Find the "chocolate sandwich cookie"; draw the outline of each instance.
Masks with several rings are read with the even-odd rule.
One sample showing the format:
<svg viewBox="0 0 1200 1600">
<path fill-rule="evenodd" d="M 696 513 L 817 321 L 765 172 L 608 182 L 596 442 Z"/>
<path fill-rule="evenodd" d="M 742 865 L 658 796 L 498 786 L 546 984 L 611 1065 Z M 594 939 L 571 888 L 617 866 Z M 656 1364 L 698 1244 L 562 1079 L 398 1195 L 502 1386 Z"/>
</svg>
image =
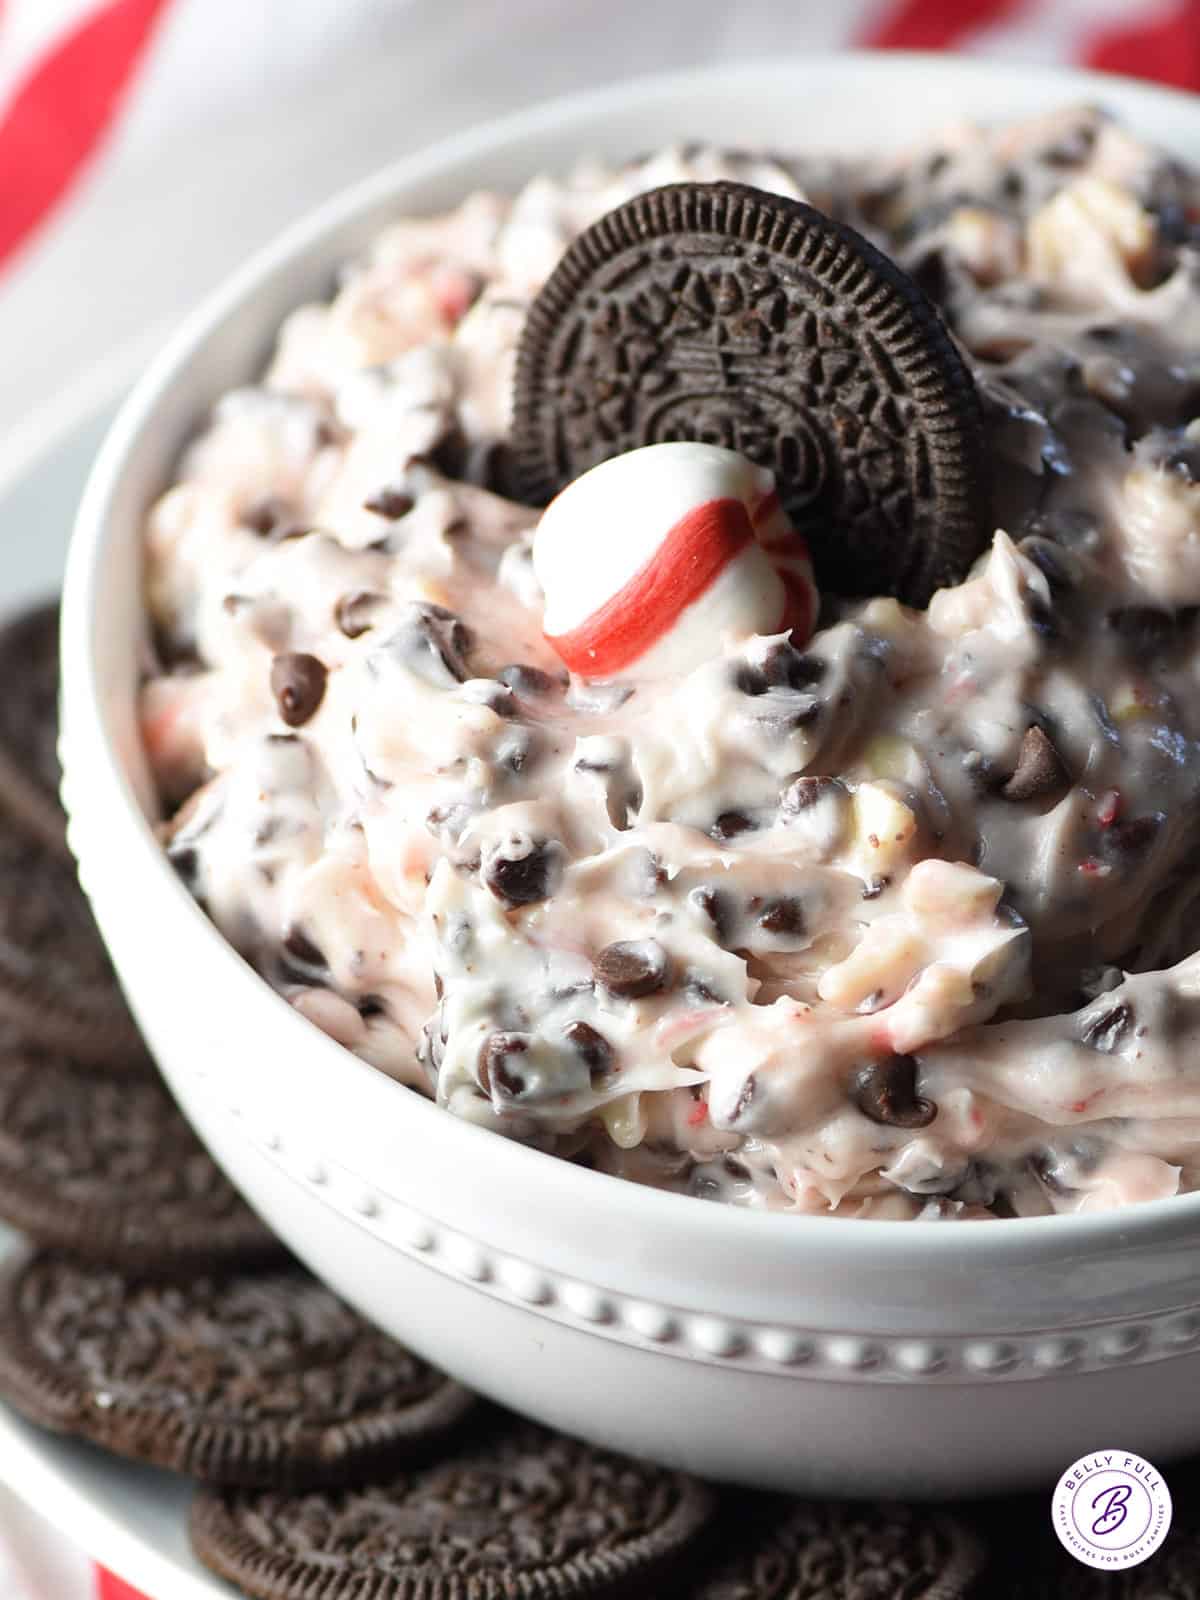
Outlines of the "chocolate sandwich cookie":
<svg viewBox="0 0 1200 1600">
<path fill-rule="evenodd" d="M 291 1490 L 394 1469 L 454 1427 L 473 1404 L 474 1396 L 367 1323 L 301 1268 L 190 1281 L 185 1285 L 144 1282 L 46 1253 L 23 1257 L 0 1278 L 0 1393 L 34 1423 L 82 1438 L 118 1454 L 214 1483 Z"/>
<path fill-rule="evenodd" d="M 732 1509 L 729 1540 L 718 1540 L 729 1551 L 688 1594 L 688 1600 L 830 1600 L 834 1595 L 849 1600 L 958 1600 L 968 1594 L 985 1561 L 984 1548 L 974 1533 L 952 1515 L 920 1506 L 818 1503 L 763 1497 Z"/>
<path fill-rule="evenodd" d="M 797 201 L 734 183 L 671 185 L 639 195 L 601 218 L 574 242 L 531 306 L 519 346 L 514 402 L 514 444 L 523 493 L 533 504 L 545 504 L 574 477 L 612 456 L 648 444 L 691 439 L 730 447 L 773 471 L 784 507 L 810 545 L 820 588 L 844 594 L 891 594 L 922 605 L 937 587 L 961 578 L 989 536 L 981 408 L 970 373 L 932 303 L 900 269 L 856 231 Z"/>
<path fill-rule="evenodd" d="M 664 1595 L 713 1507 L 712 1493 L 697 1481 L 595 1449 L 529 1424 L 502 1417 L 462 1449 L 433 1464 L 361 1487 L 302 1496 L 205 1492 L 194 1504 L 190 1529 L 196 1554 L 213 1570 L 259 1600 L 477 1600 L 565 1600 L 576 1596 Z"/>
<path fill-rule="evenodd" d="M 130 1271 L 177 1275 L 282 1257 L 283 1248 L 218 1169 L 158 1079 L 119 1079 L 100 1072 L 75 1070 L 67 1059 L 15 1042 L 10 1029 L 0 1046 L 0 1217 L 43 1245 Z"/>
<path fill-rule="evenodd" d="M 66 820 L 58 796 L 61 775 L 57 753 L 58 723 L 58 606 L 56 601 L 28 610 L 0 627 L 0 680 L 5 690 L 0 696 L 0 810 L 20 824 L 33 840 L 64 859 L 68 854 L 65 837 Z"/>
<path fill-rule="evenodd" d="M 31 845 L 21 828 L 0 810 L 0 1023 L 13 1023 L 44 1048 L 63 1050 L 82 1062 L 103 1063 L 144 1051 L 71 864 Z"/>
</svg>

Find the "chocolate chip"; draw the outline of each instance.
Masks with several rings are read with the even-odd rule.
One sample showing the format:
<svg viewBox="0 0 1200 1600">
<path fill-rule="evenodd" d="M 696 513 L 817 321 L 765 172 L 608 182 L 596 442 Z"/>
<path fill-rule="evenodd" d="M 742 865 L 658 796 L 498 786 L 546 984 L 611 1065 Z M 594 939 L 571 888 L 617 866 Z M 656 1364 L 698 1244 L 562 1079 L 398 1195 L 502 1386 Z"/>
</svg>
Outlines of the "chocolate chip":
<svg viewBox="0 0 1200 1600">
<path fill-rule="evenodd" d="M 771 688 L 799 690 L 811 688 L 823 680 L 827 669 L 827 663 L 818 656 L 800 652 L 784 640 L 769 647 L 760 663 L 740 662 L 734 670 L 734 683 L 741 693 L 754 697 L 764 694 Z"/>
<path fill-rule="evenodd" d="M 320 706 L 326 689 L 327 671 L 322 662 L 313 655 L 300 652 L 290 652 L 274 656 L 270 674 L 270 686 L 283 721 L 294 728 L 307 722 Z"/>
<path fill-rule="evenodd" d="M 1116 609 L 1108 613 L 1106 620 L 1107 625 L 1134 658 L 1140 661 L 1148 661 L 1163 653 L 1173 641 L 1176 633 L 1176 619 L 1172 612 L 1161 608 L 1146 606 L 1131 606 Z"/>
<path fill-rule="evenodd" d="M 702 885 L 689 892 L 689 901 L 700 909 L 711 923 L 720 943 L 724 943 L 730 931 L 731 919 L 731 908 L 728 896 L 713 886 Z"/>
<path fill-rule="evenodd" d="M 1107 856 L 1127 859 L 1143 855 L 1153 843 L 1166 819 L 1165 813 L 1153 812 L 1113 823 L 1101 832 L 1103 854 Z"/>
<path fill-rule="evenodd" d="M 662 946 L 655 940 L 619 941 L 609 945 L 599 952 L 593 963 L 596 980 L 610 993 L 619 998 L 637 999 L 650 995 L 665 986 L 668 972 L 668 958 Z"/>
<path fill-rule="evenodd" d="M 734 670 L 733 679 L 734 686 L 743 694 L 754 697 L 765 694 L 769 686 L 765 675 L 759 667 L 742 661 Z"/>
<path fill-rule="evenodd" d="M 763 657 L 761 669 L 770 687 L 784 687 L 798 690 L 812 687 L 822 681 L 827 671 L 827 663 L 821 658 L 812 654 L 802 653 L 785 641 L 779 641 L 768 648 Z"/>
<path fill-rule="evenodd" d="M 514 1099 L 522 1093 L 526 1083 L 514 1066 L 529 1049 L 530 1041 L 527 1035 L 510 1032 L 498 1032 L 489 1036 L 480 1049 L 477 1075 L 480 1086 L 493 1100 Z"/>
<path fill-rule="evenodd" d="M 182 881 L 193 892 L 198 881 L 199 871 L 199 858 L 197 850 L 190 845 L 176 849 L 169 847 L 167 853 L 170 863 Z"/>
<path fill-rule="evenodd" d="M 822 799 L 842 787 L 835 778 L 817 776 L 802 776 L 793 780 L 782 792 L 780 799 L 780 808 L 784 813 L 796 815 L 814 806 Z"/>
<path fill-rule="evenodd" d="M 348 592 L 337 601 L 335 608 L 335 620 L 341 632 L 350 639 L 356 639 L 372 628 L 374 624 L 371 614 L 375 608 L 386 601 L 387 596 L 373 591 L 360 589 Z"/>
<path fill-rule="evenodd" d="M 1200 484 L 1200 438 L 1179 446 L 1165 457 L 1163 464 L 1167 470 L 1180 477 L 1190 484 Z"/>
<path fill-rule="evenodd" d="M 306 967 L 323 972 L 328 972 L 328 965 L 324 954 L 299 926 L 293 926 L 283 941 L 283 948 L 300 963 Z"/>
<path fill-rule="evenodd" d="M 802 902 L 797 897 L 781 897 L 764 902 L 757 918 L 759 926 L 766 932 L 777 936 L 800 937 L 806 933 L 806 918 Z"/>
<path fill-rule="evenodd" d="M 757 824 L 742 811 L 732 810 L 719 814 L 710 831 L 713 837 L 720 842 L 726 842 L 743 833 L 754 830 Z"/>
<path fill-rule="evenodd" d="M 1022 540 L 1018 547 L 1021 554 L 1034 563 L 1046 578 L 1052 593 L 1062 593 L 1070 590 L 1074 584 L 1074 577 L 1061 550 L 1051 541 L 1035 535 Z"/>
<path fill-rule="evenodd" d="M 456 615 L 444 607 L 428 603 L 415 603 L 407 607 L 396 633 L 389 639 L 385 648 L 396 652 L 416 674 L 435 687 L 449 687 L 465 681 L 469 676 L 467 657 L 473 642 L 471 632 Z"/>
<path fill-rule="evenodd" d="M 725 1005 L 726 999 L 711 983 L 706 975 L 690 967 L 684 974 L 682 986 L 688 1003 L 699 1005 Z"/>
<path fill-rule="evenodd" d="M 1045 731 L 1035 723 L 1027 729 L 1022 739 L 1016 769 L 999 791 L 1004 799 L 1018 803 L 1062 793 L 1071 787 L 1071 778 L 1061 758 Z"/>
<path fill-rule="evenodd" d="M 239 518 L 241 525 L 264 538 L 276 535 L 279 529 L 295 524 L 296 509 L 290 501 L 278 495 L 267 495 L 254 500 L 242 510 Z"/>
<path fill-rule="evenodd" d="M 510 906 L 522 906 L 541 902 L 554 893 L 561 879 L 564 861 L 563 847 L 556 841 L 538 841 L 520 854 L 509 854 L 502 848 L 490 857 L 483 871 L 484 883 L 495 896 Z"/>
<path fill-rule="evenodd" d="M 1134 1018 L 1133 1008 L 1128 1002 L 1120 1001 L 1099 1007 L 1080 1020 L 1080 1038 L 1083 1043 L 1100 1053 L 1109 1054 L 1115 1053 L 1132 1025 Z"/>
<path fill-rule="evenodd" d="M 1058 169 L 1076 167 L 1085 163 L 1093 152 L 1098 135 L 1096 124 L 1085 122 L 1077 125 L 1055 143 L 1043 149 L 1039 157 L 1045 165 Z"/>
<path fill-rule="evenodd" d="M 534 698 L 550 695 L 562 686 L 547 673 L 534 665 L 517 663 L 503 667 L 496 675 L 499 682 L 509 688 L 520 698 Z"/>
<path fill-rule="evenodd" d="M 400 520 L 413 510 L 415 503 L 413 496 L 407 492 L 393 486 L 385 486 L 368 497 L 363 503 L 364 509 L 390 521 Z"/>
<path fill-rule="evenodd" d="M 937 1107 L 933 1102 L 917 1095 L 916 1088 L 917 1060 L 910 1055 L 896 1054 L 882 1061 L 866 1065 L 854 1076 L 850 1097 L 865 1116 L 878 1124 L 907 1128 L 920 1128 L 929 1125 L 937 1115 Z"/>
<path fill-rule="evenodd" d="M 610 1042 L 595 1028 L 584 1020 L 576 1020 L 565 1025 L 563 1035 L 579 1055 L 588 1069 L 592 1088 L 601 1087 L 613 1072 L 614 1052 Z"/>
<path fill-rule="evenodd" d="M 1040 1181 L 1055 1194 L 1066 1194 L 1077 1192 L 1080 1179 L 1096 1169 L 1104 1155 L 1104 1145 L 1100 1140 L 1083 1135 L 1072 1139 L 1060 1147 L 1046 1146 L 1030 1155 L 1030 1166 Z"/>
</svg>

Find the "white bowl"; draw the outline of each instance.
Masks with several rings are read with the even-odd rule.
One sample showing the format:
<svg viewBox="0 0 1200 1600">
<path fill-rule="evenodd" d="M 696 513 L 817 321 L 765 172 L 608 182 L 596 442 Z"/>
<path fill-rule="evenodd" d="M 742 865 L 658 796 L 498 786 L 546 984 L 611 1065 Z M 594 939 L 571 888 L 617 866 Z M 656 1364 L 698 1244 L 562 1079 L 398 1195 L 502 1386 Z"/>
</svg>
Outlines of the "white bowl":
<svg viewBox="0 0 1200 1600">
<path fill-rule="evenodd" d="M 390 216 L 449 205 L 474 186 L 515 187 L 538 169 L 566 169 L 582 151 L 622 157 L 676 138 L 707 135 L 743 146 L 876 148 L 900 142 L 954 115 L 1009 118 L 1082 97 L 1110 103 L 1148 136 L 1200 160 L 1200 101 L 1116 80 L 938 58 L 846 56 L 637 82 L 539 109 L 442 144 L 336 199 L 255 260 L 185 324 L 130 397 L 95 465 L 71 548 L 63 617 L 63 751 L 72 842 L 85 886 L 140 1024 L 180 1102 L 231 1177 L 302 1259 L 366 1314 L 470 1384 L 562 1429 L 719 1478 L 820 1492 L 958 1495 L 1051 1479 L 1084 1451 L 1117 1445 L 1160 1461 L 1200 1445 L 1200 1410 L 1184 1401 L 1200 1384 L 1200 1194 L 1100 1215 L 975 1224 L 852 1222 L 756 1214 L 636 1187 L 521 1147 L 458 1121 L 344 1052 L 277 997 L 222 940 L 171 872 L 150 828 L 155 807 L 134 714 L 141 627 L 139 524 L 184 441 L 218 393 L 256 373 L 287 310 L 330 289 L 334 268 Z"/>
</svg>

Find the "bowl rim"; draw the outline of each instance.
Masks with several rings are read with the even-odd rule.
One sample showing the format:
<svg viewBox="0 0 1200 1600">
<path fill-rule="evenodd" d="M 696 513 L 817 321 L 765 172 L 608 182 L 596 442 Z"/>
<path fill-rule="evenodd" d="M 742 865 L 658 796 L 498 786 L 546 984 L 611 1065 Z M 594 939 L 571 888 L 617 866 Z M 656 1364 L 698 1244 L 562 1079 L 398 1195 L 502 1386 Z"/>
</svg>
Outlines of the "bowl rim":
<svg viewBox="0 0 1200 1600">
<path fill-rule="evenodd" d="M 122 810 L 140 859 L 122 866 L 151 871 L 180 910 L 180 922 L 222 967 L 241 1004 L 276 1007 L 278 1027 L 293 1027 L 293 1048 L 326 1051 L 329 1072 L 364 1074 L 396 1093 L 398 1116 L 437 1117 L 442 1136 L 459 1142 L 469 1162 L 471 1140 L 487 1140 L 492 1159 L 510 1162 L 515 1187 L 526 1170 L 579 1194 L 639 1225 L 683 1232 L 702 1217 L 705 1237 L 736 1251 L 739 1241 L 766 1243 L 796 1259 L 818 1257 L 835 1246 L 870 1257 L 902 1248 L 909 1265 L 946 1265 L 961 1238 L 967 1257 L 981 1267 L 1044 1261 L 1194 1239 L 1200 1231 L 1200 1191 L 1099 1212 L 998 1219 L 1002 1226 L 960 1229 L 935 1221 L 836 1218 L 717 1205 L 597 1172 L 461 1121 L 338 1045 L 300 1015 L 249 966 L 196 904 L 170 867 L 114 743 L 98 681 L 98 662 L 105 654 L 93 603 L 110 536 L 110 518 L 131 456 L 193 359 L 246 300 L 330 234 L 405 192 L 499 146 L 518 143 L 607 112 L 648 110 L 662 100 L 719 88 L 760 94 L 772 85 L 794 87 L 798 74 L 841 71 L 885 85 L 917 70 L 960 83 L 968 102 L 972 81 L 1037 83 L 1050 103 L 1115 98 L 1127 106 L 1155 105 L 1200 128 L 1200 99 L 1182 91 L 1095 72 L 913 51 L 842 51 L 646 75 L 548 101 L 474 126 L 387 164 L 309 210 L 244 262 L 182 319 L 123 402 L 89 473 L 70 542 L 62 604 L 63 762 L 66 791 L 78 816 L 78 796 L 102 788 Z M 86 873 L 88 849 L 78 847 L 85 832 L 73 818 L 72 844 Z M 77 768 L 80 728 L 87 728 L 87 776 Z"/>
</svg>

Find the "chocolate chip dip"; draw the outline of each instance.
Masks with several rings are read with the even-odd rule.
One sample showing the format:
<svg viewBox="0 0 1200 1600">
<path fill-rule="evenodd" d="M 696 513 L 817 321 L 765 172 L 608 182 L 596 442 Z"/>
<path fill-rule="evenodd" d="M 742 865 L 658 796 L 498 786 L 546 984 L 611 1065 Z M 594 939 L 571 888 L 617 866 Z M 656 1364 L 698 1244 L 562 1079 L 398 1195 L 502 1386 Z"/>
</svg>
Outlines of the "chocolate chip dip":
<svg viewBox="0 0 1200 1600">
<path fill-rule="evenodd" d="M 476 195 L 442 219 L 396 222 L 343 274 L 335 298 L 289 317 L 262 383 L 222 398 L 146 523 L 146 589 L 157 661 L 143 688 L 142 730 L 163 797 L 169 858 L 226 936 L 297 1009 L 350 1050 L 461 1116 L 606 1171 L 711 1199 L 834 1216 L 981 1218 L 1100 1208 L 1200 1188 L 1200 667 L 1200 182 L 1092 109 L 1011 127 L 955 127 L 918 149 L 864 162 L 671 150 L 618 171 L 589 166 L 510 196 Z M 965 580 L 913 611 L 892 598 L 823 599 L 818 631 L 801 649 L 788 634 L 712 637 L 689 670 L 597 680 L 569 674 L 548 642 L 530 544 L 539 513 L 512 499 L 509 400 L 516 345 L 529 303 L 578 231 L 634 194 L 663 184 L 724 178 L 805 200 L 866 234 L 937 302 L 970 367 L 984 407 L 994 538 Z"/>
</svg>

